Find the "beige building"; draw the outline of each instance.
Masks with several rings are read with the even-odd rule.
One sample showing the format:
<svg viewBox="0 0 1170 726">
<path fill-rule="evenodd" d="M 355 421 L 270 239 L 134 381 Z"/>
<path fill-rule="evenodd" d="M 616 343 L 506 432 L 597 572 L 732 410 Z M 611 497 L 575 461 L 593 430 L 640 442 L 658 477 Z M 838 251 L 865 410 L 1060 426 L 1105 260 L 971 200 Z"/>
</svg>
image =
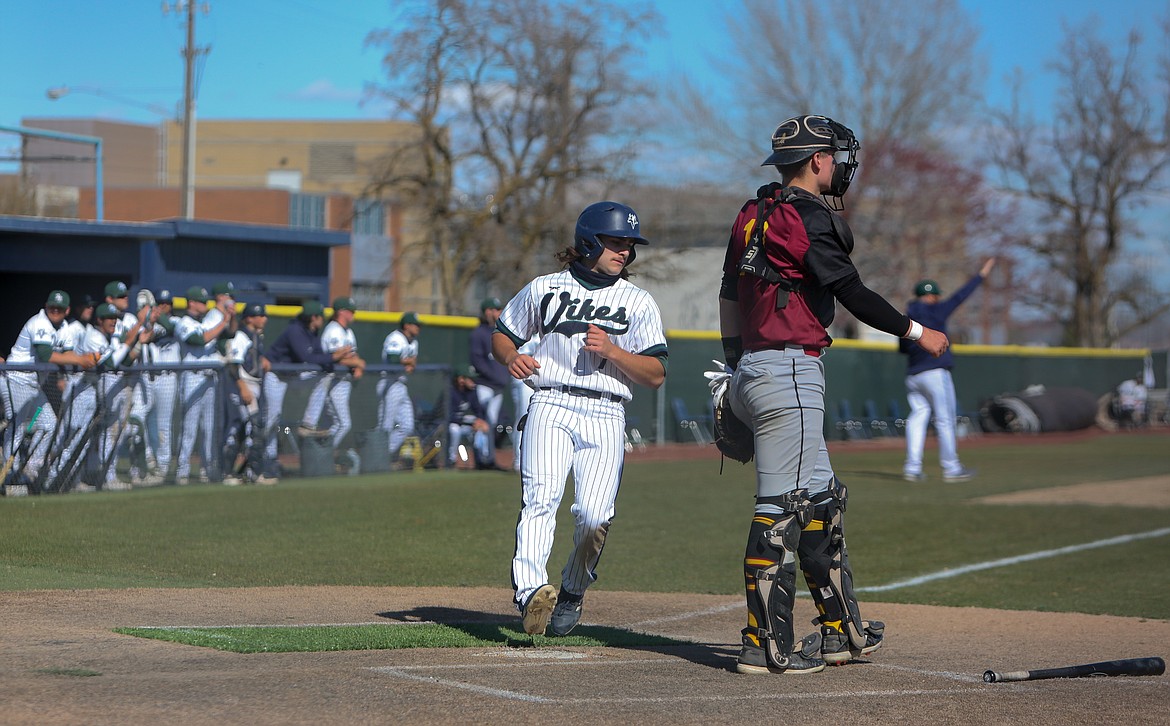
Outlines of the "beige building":
<svg viewBox="0 0 1170 726">
<path fill-rule="evenodd" d="M 414 126 L 406 122 L 372 121 L 201 120 L 196 121 L 196 139 L 194 159 L 195 188 L 281 188 L 304 193 L 343 193 L 358 198 L 364 196 L 379 162 L 391 149 L 410 143 Z M 164 125 L 165 186 L 181 186 L 183 136 L 181 123 L 170 121 Z"/>
</svg>

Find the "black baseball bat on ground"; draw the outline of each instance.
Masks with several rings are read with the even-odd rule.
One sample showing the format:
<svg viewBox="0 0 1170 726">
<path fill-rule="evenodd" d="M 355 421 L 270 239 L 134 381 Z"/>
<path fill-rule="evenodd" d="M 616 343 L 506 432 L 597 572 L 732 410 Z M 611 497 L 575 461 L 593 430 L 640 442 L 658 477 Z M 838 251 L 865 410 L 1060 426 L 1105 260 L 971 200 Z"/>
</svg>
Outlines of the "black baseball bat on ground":
<svg viewBox="0 0 1170 726">
<path fill-rule="evenodd" d="M 983 677 L 986 683 L 1041 680 L 1048 679 L 1105 676 L 1151 676 L 1162 675 L 1165 671 L 1165 663 L 1161 657 L 1148 657 L 1116 660 L 1065 667 L 1038 670 L 1003 672 L 987 670 Z"/>
</svg>

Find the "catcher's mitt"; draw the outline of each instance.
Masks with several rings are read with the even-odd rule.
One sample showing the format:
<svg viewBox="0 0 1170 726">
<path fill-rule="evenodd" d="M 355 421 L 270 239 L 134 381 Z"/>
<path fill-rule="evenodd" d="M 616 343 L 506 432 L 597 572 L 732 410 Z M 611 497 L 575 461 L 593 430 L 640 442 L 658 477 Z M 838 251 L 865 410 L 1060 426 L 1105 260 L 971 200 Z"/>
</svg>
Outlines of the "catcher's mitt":
<svg viewBox="0 0 1170 726">
<path fill-rule="evenodd" d="M 713 407 L 714 411 L 713 422 L 715 441 L 717 447 L 724 456 L 746 464 L 754 458 L 754 435 L 750 428 L 732 412 L 728 393 L 730 377 L 730 370 L 720 362 L 714 361 L 722 370 L 704 373 L 712 392 Z"/>
</svg>

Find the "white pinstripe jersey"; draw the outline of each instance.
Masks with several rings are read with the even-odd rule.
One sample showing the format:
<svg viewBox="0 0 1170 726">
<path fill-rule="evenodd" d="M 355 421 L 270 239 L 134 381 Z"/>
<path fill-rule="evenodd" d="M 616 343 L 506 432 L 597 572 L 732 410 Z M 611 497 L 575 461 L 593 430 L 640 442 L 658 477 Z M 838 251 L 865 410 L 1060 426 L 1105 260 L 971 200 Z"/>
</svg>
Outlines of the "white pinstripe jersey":
<svg viewBox="0 0 1170 726">
<path fill-rule="evenodd" d="M 351 328 L 344 327 L 336 321 L 330 321 L 325 327 L 322 333 L 321 338 L 322 349 L 326 352 L 333 352 L 346 346 L 350 346 L 356 354 L 357 347 L 356 336 Z"/>
<path fill-rule="evenodd" d="M 222 362 L 222 358 L 218 354 L 216 348 L 216 341 L 189 343 L 188 339 L 193 335 L 203 335 L 208 331 L 220 324 L 224 316 L 218 309 L 210 308 L 200 320 L 186 314 L 176 322 L 175 335 L 179 339 L 183 362 Z"/>
<path fill-rule="evenodd" d="M 399 329 L 388 334 L 384 340 L 382 348 L 382 362 L 394 364 L 401 363 L 404 358 L 417 358 L 419 347 L 418 340 L 408 340 L 404 332 Z"/>
<path fill-rule="evenodd" d="M 10 351 L 8 362 L 13 364 L 37 362 L 35 347 L 44 345 L 51 346 L 54 352 L 61 350 L 58 346 L 61 339 L 61 329 L 55 328 L 43 308 L 25 323 Z M 34 372 L 9 371 L 8 376 L 15 381 L 20 381 L 29 385 L 36 385 L 39 375 Z"/>
<path fill-rule="evenodd" d="M 613 285 L 594 289 L 581 283 L 569 270 L 563 270 L 533 280 L 506 304 L 496 328 L 509 335 L 518 346 L 536 335 L 541 336 L 534 356 L 541 366 L 528 381 L 535 388 L 562 385 L 573 386 L 617 395 L 626 400 L 632 399 L 631 380 L 619 368 L 594 353 L 583 350 L 587 325 L 592 324 L 606 331 L 617 346 L 631 353 L 643 355 L 664 354 L 667 348 L 659 309 L 650 294 L 626 280 L 617 280 Z"/>
</svg>

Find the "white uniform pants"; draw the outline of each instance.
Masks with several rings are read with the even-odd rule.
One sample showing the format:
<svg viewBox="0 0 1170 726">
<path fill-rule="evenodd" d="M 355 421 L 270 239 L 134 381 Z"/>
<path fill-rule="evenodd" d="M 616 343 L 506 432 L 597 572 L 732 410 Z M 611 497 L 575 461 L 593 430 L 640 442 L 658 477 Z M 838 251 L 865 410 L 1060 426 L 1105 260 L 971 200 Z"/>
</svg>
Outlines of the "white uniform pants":
<svg viewBox="0 0 1170 726">
<path fill-rule="evenodd" d="M 497 391 L 490 386 L 484 385 L 477 385 L 476 390 L 477 397 L 486 414 L 489 430 L 487 438 L 488 442 L 487 463 L 495 463 L 495 443 L 503 398 L 503 391 Z"/>
<path fill-rule="evenodd" d="M 379 400 L 378 426 L 387 432 L 389 453 L 392 459 L 396 458 L 399 450 L 407 437 L 415 434 L 415 420 L 413 404 L 404 378 L 397 379 L 383 378 L 378 381 L 376 389 Z"/>
<path fill-rule="evenodd" d="M 212 373 L 200 371 L 190 371 L 182 373 L 182 404 L 183 426 L 180 451 L 176 469 L 176 478 L 189 477 L 191 464 L 190 460 L 195 448 L 197 435 L 201 435 L 202 444 L 201 457 L 201 465 L 209 478 L 215 479 L 219 473 L 214 451 L 217 445 L 215 431 L 216 376 Z"/>
<path fill-rule="evenodd" d="M 25 474 L 31 479 L 37 476 L 45 462 L 57 424 L 57 417 L 44 392 L 39 388 L 36 374 L 10 372 L 4 381 L 6 390 L 4 398 L 5 414 L 10 421 L 11 433 L 6 433 L 5 440 L 11 435 L 10 444 L 3 452 L 9 456 L 20 449 L 29 422 L 36 416 L 36 420 L 29 435 L 31 440 L 27 461 L 14 461 L 14 467 L 23 466 Z"/>
<path fill-rule="evenodd" d="M 620 403 L 571 395 L 557 391 L 538 391 L 533 395 L 529 408 L 521 453 L 522 507 L 516 532 L 517 542 L 511 570 L 516 602 L 521 608 L 537 589 L 548 582 L 547 562 L 552 550 L 557 512 L 565 490 L 567 475 L 572 470 L 574 482 L 574 502 L 571 508 L 575 523 L 574 546 L 561 573 L 561 586 L 570 593 L 583 594 L 596 577 L 595 572 L 614 513 L 624 459 L 625 409 Z"/>
<path fill-rule="evenodd" d="M 957 475 L 962 469 L 957 452 L 955 427 L 956 421 L 956 399 L 951 371 L 939 368 L 908 376 L 905 380 L 910 411 L 906 423 L 906 436 L 907 452 L 904 464 L 904 474 L 912 476 L 922 473 L 924 447 L 928 426 L 933 415 L 933 420 L 938 439 L 940 464 L 944 475 Z"/>
<path fill-rule="evenodd" d="M 264 472 L 265 476 L 276 477 L 280 475 L 280 469 L 278 463 L 278 436 L 283 425 L 282 416 L 283 402 L 288 386 L 287 382 L 282 381 L 274 372 L 267 372 L 264 376 L 263 386 L 265 437 L 265 451 Z"/>
<path fill-rule="evenodd" d="M 154 401 L 153 418 L 157 434 L 157 446 L 155 454 L 159 474 L 165 476 L 174 456 L 174 415 L 177 398 L 178 373 L 174 372 L 155 373 L 153 381 L 148 384 L 152 387 Z"/>
<path fill-rule="evenodd" d="M 526 413 L 534 390 L 523 381 L 518 379 L 512 379 L 510 386 L 515 420 L 511 437 L 513 448 L 513 471 L 520 472 L 520 449 L 522 441 L 522 432 L 516 428 L 520 420 Z"/>
</svg>

